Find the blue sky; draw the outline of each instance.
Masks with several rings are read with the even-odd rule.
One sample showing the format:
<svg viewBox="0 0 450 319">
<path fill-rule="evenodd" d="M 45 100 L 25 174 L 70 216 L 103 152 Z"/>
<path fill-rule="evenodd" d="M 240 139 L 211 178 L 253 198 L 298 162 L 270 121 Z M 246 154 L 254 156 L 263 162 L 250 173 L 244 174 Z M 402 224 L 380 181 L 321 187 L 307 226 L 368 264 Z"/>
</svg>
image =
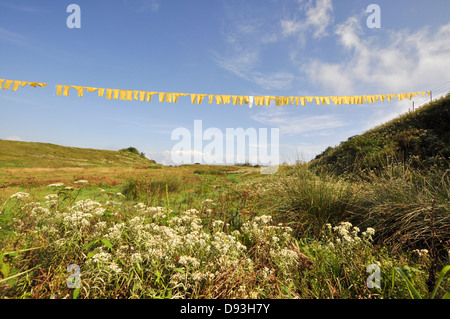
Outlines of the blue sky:
<svg viewBox="0 0 450 319">
<path fill-rule="evenodd" d="M 170 139 L 174 129 L 182 127 L 193 130 L 194 120 L 203 120 L 203 128 L 215 127 L 225 132 L 226 128 L 280 128 L 280 161 L 309 160 L 325 149 L 408 111 L 411 101 L 355 105 L 260 106 L 254 107 L 210 104 L 192 105 L 189 97 L 179 98 L 178 103 L 126 101 L 101 98 L 95 93 L 85 93 L 81 99 L 72 89 L 70 97 L 56 96 L 56 84 L 149 91 L 241 95 L 303 96 L 401 93 L 436 89 L 436 96 L 450 89 L 450 25 L 448 0 L 409 0 L 383 1 L 339 0 L 255 0 L 251 1 L 217 0 L 126 0 L 64 1 L 0 0 L 0 78 L 49 83 L 45 88 L 23 87 L 16 92 L 0 89 L 0 138 L 7 139 L 51 143 L 68 146 L 116 150 L 132 145 L 160 163 L 170 164 L 170 151 L 177 142 Z M 66 26 L 67 6 L 73 2 L 81 7 L 81 29 L 71 29 Z M 381 7 L 381 29 L 368 29 L 366 22 L 369 14 L 365 11 L 372 2 Z M 417 98 L 416 105 L 425 101 Z"/>
</svg>

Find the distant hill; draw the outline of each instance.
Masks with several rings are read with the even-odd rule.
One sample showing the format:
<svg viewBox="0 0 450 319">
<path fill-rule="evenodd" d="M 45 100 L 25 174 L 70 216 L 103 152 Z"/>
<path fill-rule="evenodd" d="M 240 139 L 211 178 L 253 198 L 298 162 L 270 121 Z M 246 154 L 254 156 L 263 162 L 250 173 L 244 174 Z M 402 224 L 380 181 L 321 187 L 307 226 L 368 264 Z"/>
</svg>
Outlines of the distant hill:
<svg viewBox="0 0 450 319">
<path fill-rule="evenodd" d="M 338 175 L 347 174 L 356 174 L 366 171 L 376 171 L 393 162 L 407 162 L 412 165 L 427 167 L 435 165 L 449 168 L 450 154 L 450 94 L 445 97 L 430 103 L 413 112 L 402 115 L 391 121 L 368 131 L 361 135 L 355 136 L 350 138 L 336 147 L 330 147 L 310 162 L 312 168 L 323 168 Z"/>
<path fill-rule="evenodd" d="M 0 140 L 0 167 L 88 167 L 121 166 L 146 166 L 159 165 L 152 161 L 138 154 L 124 150 L 118 151 L 101 150 L 61 146 L 53 144 L 30 142 L 22 142 L 16 141 Z"/>
</svg>

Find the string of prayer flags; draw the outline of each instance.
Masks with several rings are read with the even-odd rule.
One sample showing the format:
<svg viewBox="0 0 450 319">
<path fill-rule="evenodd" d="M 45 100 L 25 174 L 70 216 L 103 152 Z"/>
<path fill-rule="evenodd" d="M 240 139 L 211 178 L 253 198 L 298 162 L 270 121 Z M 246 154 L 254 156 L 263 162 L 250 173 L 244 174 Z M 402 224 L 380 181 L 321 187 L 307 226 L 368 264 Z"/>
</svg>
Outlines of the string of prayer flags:
<svg viewBox="0 0 450 319">
<path fill-rule="evenodd" d="M 17 91 L 21 86 L 24 87 L 27 85 L 29 85 L 36 88 L 37 87 L 43 87 L 47 86 L 47 83 L 43 83 L 33 82 L 24 81 L 12 80 L 0 79 L 0 89 L 4 89 L 7 90 L 11 88 L 12 85 L 12 91 Z"/>
<path fill-rule="evenodd" d="M 224 95 L 184 93 L 155 92 L 91 88 L 85 87 L 87 91 L 91 92 L 99 90 L 99 96 L 103 96 L 105 90 L 107 99 L 118 99 L 120 94 L 120 99 L 125 100 L 135 100 L 151 102 L 153 95 L 158 94 L 160 102 L 177 103 L 179 97 L 190 95 L 192 104 L 202 104 L 204 99 L 208 96 L 208 103 L 212 104 L 215 99 L 217 105 L 227 104 L 240 105 L 248 104 L 251 109 L 253 105 L 260 106 L 269 106 L 274 104 L 277 106 L 296 105 L 300 105 L 304 106 L 308 103 L 319 105 L 329 105 L 333 103 L 336 105 L 349 104 L 358 104 L 382 102 L 388 101 L 390 102 L 396 98 L 400 101 L 407 99 L 412 100 L 413 97 L 431 95 L 431 91 L 426 91 L 391 94 L 363 95 L 351 96 L 253 96 L 231 95 Z M 82 87 L 70 86 L 78 91 L 78 96 L 83 96 Z M 61 84 L 57 89 L 57 95 L 61 95 Z M 111 96 L 114 91 L 114 97 Z"/>
<path fill-rule="evenodd" d="M 58 84 L 56 87 L 56 95 L 61 96 L 69 96 L 71 88 L 77 92 L 78 97 L 83 97 L 85 91 L 91 93 L 98 92 L 99 97 L 105 97 L 109 100 L 113 99 L 118 100 L 152 102 L 152 96 L 157 94 L 159 102 L 164 103 L 177 103 L 179 97 L 190 96 L 191 104 L 202 104 L 206 97 L 209 104 L 211 104 L 215 101 L 218 105 L 226 104 L 241 105 L 247 105 L 251 108 L 254 106 L 288 106 L 286 105 L 304 106 L 308 103 L 319 105 L 329 105 L 333 102 L 335 105 L 350 104 L 358 104 L 382 102 L 386 101 L 390 102 L 397 98 L 400 101 L 407 100 L 411 100 L 419 95 L 423 97 L 427 95 L 431 96 L 431 91 L 425 91 L 389 94 L 364 95 L 348 96 L 268 96 L 228 95 L 209 94 L 158 92 L 150 91 L 117 89 L 90 87 Z M 28 85 L 34 87 L 46 87 L 47 83 L 34 82 L 0 79 L 0 89 L 16 91 L 21 87 Z"/>
</svg>

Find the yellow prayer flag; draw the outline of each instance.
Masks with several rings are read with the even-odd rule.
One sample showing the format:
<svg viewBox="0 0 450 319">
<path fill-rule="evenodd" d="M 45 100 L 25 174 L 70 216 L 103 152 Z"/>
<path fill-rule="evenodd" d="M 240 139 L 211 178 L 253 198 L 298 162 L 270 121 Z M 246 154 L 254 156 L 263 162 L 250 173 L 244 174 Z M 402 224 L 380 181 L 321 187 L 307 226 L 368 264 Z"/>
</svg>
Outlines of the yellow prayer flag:
<svg viewBox="0 0 450 319">
<path fill-rule="evenodd" d="M 126 100 L 131 101 L 133 100 L 133 91 L 131 90 L 127 90 L 126 93 Z"/>
<path fill-rule="evenodd" d="M 197 97 L 197 103 L 200 104 L 201 104 L 203 100 L 207 95 L 208 94 L 198 94 Z"/>
<path fill-rule="evenodd" d="M 196 104 L 197 94 L 191 94 L 191 102 L 192 104 Z"/>
<path fill-rule="evenodd" d="M 125 100 L 126 98 L 126 94 L 127 96 L 126 90 L 120 90 L 120 98 L 121 100 Z"/>
<path fill-rule="evenodd" d="M 63 88 L 63 95 L 65 96 L 69 96 L 70 86 L 68 85 L 64 85 Z"/>
<path fill-rule="evenodd" d="M 113 91 L 112 89 L 106 89 L 106 98 L 108 99 L 112 99 L 112 95 Z"/>
<path fill-rule="evenodd" d="M 178 97 L 183 96 L 187 96 L 190 94 L 184 93 L 174 93 L 174 98 L 173 96 L 174 100 L 174 103 L 178 103 L 177 102 Z"/>
<path fill-rule="evenodd" d="M 182 96 L 181 95 L 181 93 L 173 93 L 173 103 L 177 103 L 178 99 L 178 97 Z"/>
<path fill-rule="evenodd" d="M 244 102 L 245 104 L 249 104 L 250 103 L 250 99 L 249 96 L 244 96 Z"/>
<path fill-rule="evenodd" d="M 99 97 L 103 97 L 105 90 L 104 88 L 100 88 L 98 91 L 98 93 Z"/>
<path fill-rule="evenodd" d="M 2 86 L 5 80 L 4 79 L 0 79 L 0 89 L 2 89 Z"/>
<path fill-rule="evenodd" d="M 166 93 L 166 102 L 172 103 L 172 93 Z"/>
<path fill-rule="evenodd" d="M 9 89 L 11 85 L 13 82 L 13 80 L 6 80 L 5 83 L 4 89 Z"/>
<path fill-rule="evenodd" d="M 159 92 L 147 92 L 146 102 L 147 100 L 147 102 L 151 102 L 152 100 L 152 95 L 154 95 L 158 93 Z"/>
<path fill-rule="evenodd" d="M 159 95 L 159 102 L 164 102 L 165 96 L 165 92 L 160 92 Z"/>
<path fill-rule="evenodd" d="M 254 97 L 255 103 L 255 105 L 264 105 L 264 97 L 262 96 L 256 96 Z"/>
<path fill-rule="evenodd" d="M 120 90 L 121 89 L 113 89 L 114 97 L 114 99 L 118 99 L 119 98 Z"/>
<path fill-rule="evenodd" d="M 209 94 L 209 104 L 212 104 L 214 97 L 215 96 L 211 94 L 210 96 Z"/>
<path fill-rule="evenodd" d="M 224 104 L 230 104 L 231 102 L 231 95 L 222 95 L 222 100 Z"/>
<path fill-rule="evenodd" d="M 63 95 L 62 94 L 62 90 L 63 86 L 61 85 L 57 85 L 56 90 L 56 94 L 59 96 Z"/>
<path fill-rule="evenodd" d="M 140 91 L 139 94 L 139 100 L 143 102 L 145 101 L 145 97 L 146 93 L 145 91 Z"/>
<path fill-rule="evenodd" d="M 233 103 L 233 105 L 237 105 L 238 103 L 238 96 L 233 95 L 232 97 Z"/>
<path fill-rule="evenodd" d="M 22 88 L 23 87 L 24 87 L 30 82 L 26 81 L 21 81 Z"/>
<path fill-rule="evenodd" d="M 98 90 L 98 88 L 89 87 L 85 87 L 85 89 L 89 92 L 94 92 Z"/>
<path fill-rule="evenodd" d="M 72 88 L 76 89 L 78 92 L 78 97 L 83 97 L 83 92 L 84 88 L 80 86 L 72 86 Z"/>
<path fill-rule="evenodd" d="M 270 106 L 273 99 L 274 101 L 275 99 L 275 97 L 273 96 L 266 96 L 265 99 L 265 105 Z"/>
</svg>

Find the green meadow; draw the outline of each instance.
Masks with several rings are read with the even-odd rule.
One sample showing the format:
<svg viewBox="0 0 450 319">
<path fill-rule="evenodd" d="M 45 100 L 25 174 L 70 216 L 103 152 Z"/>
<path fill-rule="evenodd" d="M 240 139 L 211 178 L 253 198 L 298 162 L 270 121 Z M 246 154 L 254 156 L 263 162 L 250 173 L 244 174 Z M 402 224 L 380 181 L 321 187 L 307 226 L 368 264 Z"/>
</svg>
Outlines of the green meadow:
<svg viewBox="0 0 450 319">
<path fill-rule="evenodd" d="M 79 149 L 48 144 L 0 141 L 0 297 L 5 298 L 150 298 L 335 299 L 407 299 L 450 298 L 450 213 L 449 140 L 450 98 L 446 97 L 329 149 L 309 163 L 283 164 L 275 175 L 261 175 L 259 167 L 248 165 L 223 166 L 201 165 L 163 166 L 145 158 L 133 150 L 111 151 Z"/>
</svg>

